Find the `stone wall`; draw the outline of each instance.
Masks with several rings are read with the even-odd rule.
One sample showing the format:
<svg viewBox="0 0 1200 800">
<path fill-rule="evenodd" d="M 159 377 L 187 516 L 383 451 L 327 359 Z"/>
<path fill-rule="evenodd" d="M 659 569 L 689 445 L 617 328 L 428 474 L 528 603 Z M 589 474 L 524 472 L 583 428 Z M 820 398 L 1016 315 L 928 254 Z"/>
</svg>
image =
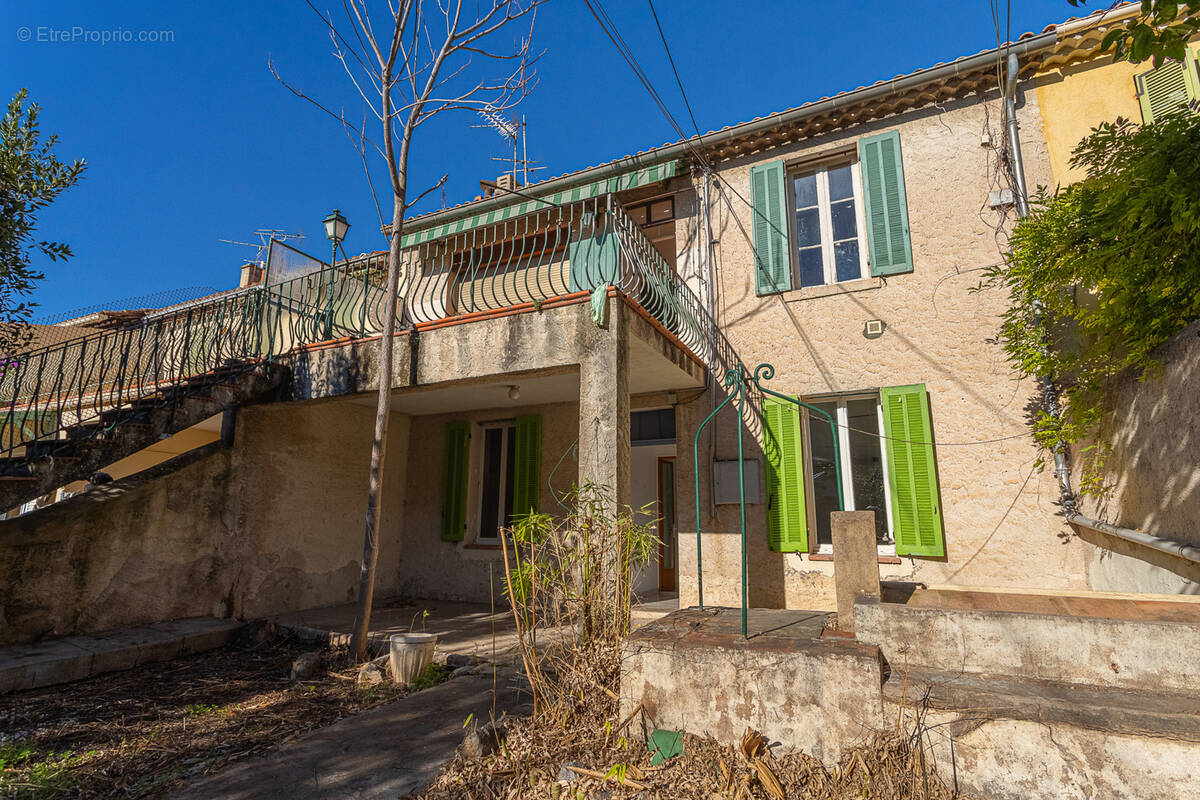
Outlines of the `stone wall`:
<svg viewBox="0 0 1200 800">
<path fill-rule="evenodd" d="M 1007 296 L 1001 291 L 972 292 L 984 268 L 1000 261 L 999 214 L 986 206 L 997 168 L 996 152 L 980 145 L 981 131 L 990 128 L 993 141 L 1000 141 L 1001 107 L 993 92 L 985 103 L 976 97 L 902 114 L 886 120 L 757 153 L 717 165 L 731 188 L 712 193 L 718 288 L 718 320 L 745 364 L 772 363 L 777 371 L 769 386 L 779 392 L 810 397 L 915 383 L 926 383 L 930 397 L 947 553 L 943 560 L 909 559 L 881 565 L 882 577 L 940 583 L 1086 589 L 1091 546 L 1074 539 L 1055 511 L 1056 489 L 1050 472 L 1035 470 L 1038 453 L 1028 435 L 1025 414 L 1036 387 L 1012 372 L 996 339 Z M 758 297 L 754 286 L 751 209 L 740 198 L 749 198 L 749 167 L 779 159 L 788 160 L 851 147 L 858 137 L 888 130 L 900 132 L 915 270 L 910 273 Z M 765 543 L 765 507 L 760 503 L 747 507 L 750 604 L 771 607 L 833 608 L 832 564 L 807 555 L 771 553 Z M 738 506 L 722 506 L 712 515 L 704 465 L 700 504 L 706 603 L 736 605 L 741 591 Z M 690 456 L 679 462 L 682 605 L 696 603 L 695 517 Z M 1050 181 L 1035 92 L 1025 90 L 1021 97 L 1022 143 L 1030 186 Z M 734 419 L 727 411 L 712 424 L 716 440 L 701 443 L 701 463 L 737 457 Z M 679 410 L 679 438 L 688 452 L 696 427 L 721 397 L 707 396 Z M 867 340 L 863 332 L 868 319 L 881 319 L 886 327 L 881 337 Z M 762 458 L 755 434 L 745 439 L 749 457 Z"/>
<path fill-rule="evenodd" d="M 347 401 L 248 406 L 239 410 L 233 447 L 216 444 L 139 474 L 9 521 L 0 522 L 0 644 L 27 641 L 47 636 L 89 632 L 197 615 L 252 617 L 348 601 L 355 595 L 361 555 L 367 467 L 374 409 Z M 407 416 L 393 416 L 388 446 L 396 455 L 385 475 L 378 594 L 394 593 L 399 551 L 399 513 L 403 503 L 407 442 Z"/>
<path fill-rule="evenodd" d="M 1128 375 L 1119 380 L 1109 402 L 1114 410 L 1105 420 L 1101 438 L 1112 448 L 1105 465 L 1105 477 L 1111 493 L 1105 498 L 1081 497 L 1080 511 L 1094 518 L 1200 548 L 1200 420 L 1200 321 L 1187 327 L 1154 354 L 1162 366 L 1141 382 Z M 1090 554 L 1094 588 L 1102 590 L 1200 594 L 1200 565 L 1183 563 L 1136 545 L 1131 545 L 1099 533 L 1079 531 L 1097 545 Z M 1080 485 L 1077 469 L 1074 484 Z"/>
</svg>

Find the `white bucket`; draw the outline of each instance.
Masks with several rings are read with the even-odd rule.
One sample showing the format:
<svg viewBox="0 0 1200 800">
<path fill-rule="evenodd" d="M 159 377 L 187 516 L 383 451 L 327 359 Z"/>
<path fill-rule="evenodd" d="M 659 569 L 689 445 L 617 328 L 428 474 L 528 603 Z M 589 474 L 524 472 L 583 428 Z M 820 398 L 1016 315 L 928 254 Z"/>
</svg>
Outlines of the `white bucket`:
<svg viewBox="0 0 1200 800">
<path fill-rule="evenodd" d="M 400 685 L 410 685 L 433 660 L 438 635 L 431 633 L 405 633 L 391 635 L 389 639 L 389 660 L 393 680 Z"/>
</svg>

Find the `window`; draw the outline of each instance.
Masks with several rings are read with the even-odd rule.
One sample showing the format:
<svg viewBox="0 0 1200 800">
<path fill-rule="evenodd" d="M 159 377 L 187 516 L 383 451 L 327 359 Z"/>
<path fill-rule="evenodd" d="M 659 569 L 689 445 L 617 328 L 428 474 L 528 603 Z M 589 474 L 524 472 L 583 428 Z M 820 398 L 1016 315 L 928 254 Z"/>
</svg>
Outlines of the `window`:
<svg viewBox="0 0 1200 800">
<path fill-rule="evenodd" d="M 830 512 L 837 510 L 839 485 L 846 510 L 874 510 L 877 543 L 882 553 L 937 558 L 946 556 L 929 395 L 924 384 L 912 384 L 847 395 L 812 399 L 803 411 L 793 399 L 763 399 L 763 436 L 768 550 L 779 552 L 832 552 Z M 830 416 L 837 430 L 836 441 L 826 414 Z M 840 485 L 837 472 L 838 459 L 842 470 Z"/>
<path fill-rule="evenodd" d="M 676 434 L 674 408 L 643 411 L 636 411 L 631 413 L 631 444 L 636 445 L 670 444 L 675 442 Z"/>
<path fill-rule="evenodd" d="M 1194 53 L 1189 50 L 1183 62 L 1167 59 L 1159 67 L 1133 76 L 1144 123 L 1148 124 L 1165 115 L 1179 111 L 1200 100 L 1200 63 Z"/>
<path fill-rule="evenodd" d="M 847 153 L 840 164 L 829 160 L 820 166 L 788 171 L 782 159 L 750 166 L 750 196 L 756 294 L 761 295 L 790 291 L 795 288 L 829 284 L 870 276 L 882 277 L 912 272 L 914 267 L 899 132 L 894 130 L 860 138 L 857 142 L 857 159 Z"/>
<path fill-rule="evenodd" d="M 482 425 L 483 441 L 481 464 L 480 511 L 477 541 L 488 543 L 498 541 L 500 528 L 512 525 L 516 454 L 515 423 L 503 422 Z"/>
<path fill-rule="evenodd" d="M 867 248 L 864 235 L 863 208 L 859 163 L 855 162 L 823 167 L 789 175 L 789 186 L 791 206 L 791 239 L 794 244 L 791 262 L 799 287 L 817 286 L 859 279 L 867 276 Z"/>
<path fill-rule="evenodd" d="M 842 470 L 841 486 L 846 510 L 873 510 L 875 515 L 877 545 L 886 552 L 894 552 L 894 544 L 886 448 L 881 434 L 883 422 L 878 394 L 860 395 L 810 401 L 811 404 L 832 416 L 838 430 L 838 449 Z M 806 472 L 811 481 L 810 496 L 818 551 L 831 552 L 830 513 L 838 508 L 838 484 L 834 455 L 834 444 L 829 424 L 824 416 L 811 412 L 807 413 L 808 462 Z"/>
</svg>

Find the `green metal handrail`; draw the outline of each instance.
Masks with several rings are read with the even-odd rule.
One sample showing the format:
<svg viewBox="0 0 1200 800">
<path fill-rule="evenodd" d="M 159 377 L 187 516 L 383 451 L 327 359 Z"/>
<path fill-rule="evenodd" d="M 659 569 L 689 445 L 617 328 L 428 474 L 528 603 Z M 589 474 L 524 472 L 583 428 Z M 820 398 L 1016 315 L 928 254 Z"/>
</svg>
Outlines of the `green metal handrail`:
<svg viewBox="0 0 1200 800">
<path fill-rule="evenodd" d="M 844 509 L 840 447 L 836 424 L 829 413 L 813 405 L 763 387 L 761 381 L 773 379 L 775 372 L 774 367 L 766 362 L 759 364 L 750 375 L 742 364 L 727 371 L 724 380 L 724 385 L 733 391 L 714 409 L 696 429 L 693 444 L 693 469 L 695 486 L 698 607 L 704 608 L 703 590 L 702 519 L 700 514 L 699 463 L 698 447 L 700 436 L 707 425 L 727 405 L 736 398 L 738 413 L 738 461 L 741 561 L 741 625 L 743 639 L 748 636 L 748 561 L 747 557 L 744 438 L 743 434 L 745 401 L 750 383 L 762 393 L 807 409 L 824 417 L 829 423 L 833 441 L 839 512 Z"/>
</svg>

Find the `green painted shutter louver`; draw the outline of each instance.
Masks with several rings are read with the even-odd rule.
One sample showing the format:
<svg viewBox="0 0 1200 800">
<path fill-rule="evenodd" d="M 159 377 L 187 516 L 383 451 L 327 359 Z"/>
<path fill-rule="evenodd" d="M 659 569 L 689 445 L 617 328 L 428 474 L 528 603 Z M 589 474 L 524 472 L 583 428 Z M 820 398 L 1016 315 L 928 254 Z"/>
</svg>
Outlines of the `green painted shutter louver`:
<svg viewBox="0 0 1200 800">
<path fill-rule="evenodd" d="M 515 519 L 538 511 L 540 481 L 541 431 L 541 416 L 536 414 L 517 416 L 515 427 L 515 455 L 513 493 L 513 512 Z"/>
<path fill-rule="evenodd" d="M 889 468 L 889 484 L 897 554 L 940 557 L 945 555 L 944 539 L 931 423 L 927 392 L 924 384 L 882 388 L 881 400 Z"/>
<path fill-rule="evenodd" d="M 799 552 L 808 550 L 805 484 L 803 465 L 801 419 L 798 405 L 769 399 L 763 399 L 765 480 L 767 508 L 767 534 L 769 550 L 779 552 Z"/>
<path fill-rule="evenodd" d="M 1178 111 L 1191 100 L 1200 100 L 1200 81 L 1197 77 L 1197 62 L 1195 54 L 1189 52 L 1185 62 L 1166 61 L 1156 68 L 1136 75 L 1134 79 L 1144 124 L 1149 124 L 1166 114 Z"/>
<path fill-rule="evenodd" d="M 865 201 L 864 209 L 866 222 L 871 276 L 883 276 L 911 272 L 913 264 L 902 159 L 898 131 L 889 132 L 861 138 L 858 143 L 861 174 Z"/>
<path fill-rule="evenodd" d="M 441 537 L 445 541 L 459 541 L 463 540 L 466 523 L 466 507 L 468 475 L 469 445 L 469 424 L 463 421 L 448 422 L 445 428 L 444 474 L 443 487 Z"/>
<path fill-rule="evenodd" d="M 782 161 L 778 161 L 750 168 L 750 181 L 752 212 L 752 231 L 754 251 L 756 290 L 759 295 L 785 291 L 792 289 L 792 283 L 784 165 Z"/>
</svg>

